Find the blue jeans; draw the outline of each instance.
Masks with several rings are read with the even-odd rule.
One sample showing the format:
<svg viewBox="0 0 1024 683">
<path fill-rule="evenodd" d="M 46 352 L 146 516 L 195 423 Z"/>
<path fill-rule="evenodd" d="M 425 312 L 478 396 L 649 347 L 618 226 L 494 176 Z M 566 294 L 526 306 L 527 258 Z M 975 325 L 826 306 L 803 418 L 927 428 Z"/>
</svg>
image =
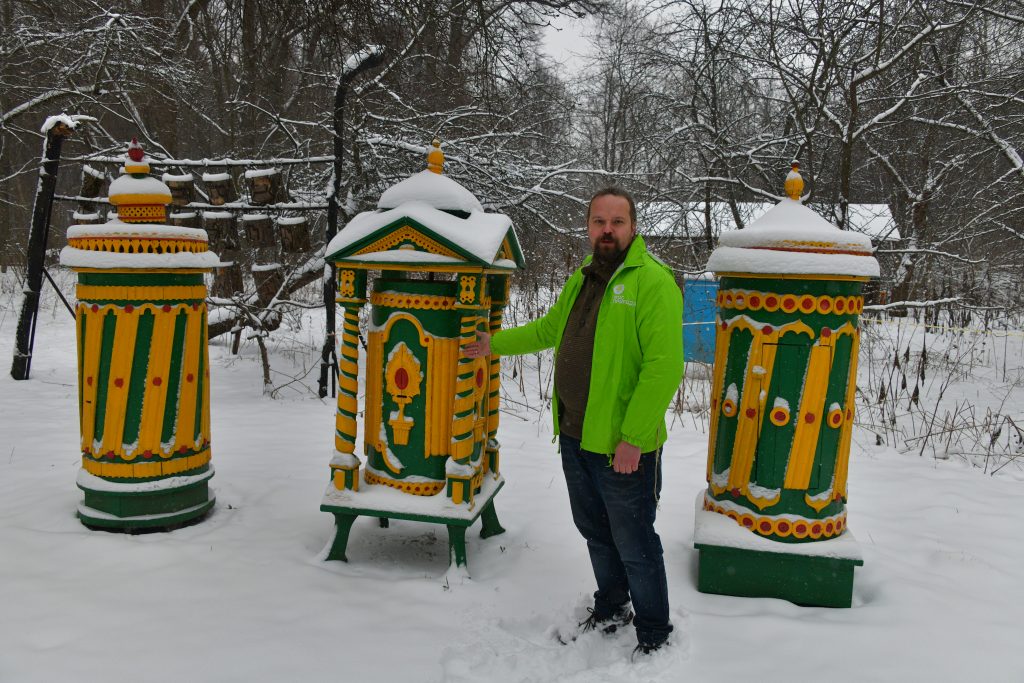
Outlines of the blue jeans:
<svg viewBox="0 0 1024 683">
<path fill-rule="evenodd" d="M 643 644 L 662 644 L 673 629 L 670 623 L 667 583 L 661 541 L 654 528 L 661 478 L 660 450 L 642 454 L 638 471 L 631 474 L 617 474 L 610 465 L 608 456 L 583 450 L 579 440 L 560 435 L 561 458 L 574 522 L 587 543 L 598 589 L 595 593 L 594 612 L 598 619 L 608 618 L 631 599 L 638 641 Z"/>
</svg>

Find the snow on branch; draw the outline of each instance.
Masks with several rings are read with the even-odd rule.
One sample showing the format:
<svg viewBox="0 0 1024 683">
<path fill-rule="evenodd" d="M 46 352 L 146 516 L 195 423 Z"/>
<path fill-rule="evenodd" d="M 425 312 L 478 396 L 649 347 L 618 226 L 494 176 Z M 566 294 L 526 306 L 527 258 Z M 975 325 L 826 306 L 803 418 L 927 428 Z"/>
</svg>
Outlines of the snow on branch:
<svg viewBox="0 0 1024 683">
<path fill-rule="evenodd" d="M 896 308 L 928 308 L 946 304 L 956 303 L 961 301 L 963 297 L 951 297 L 928 301 L 906 301 L 894 302 L 886 304 L 870 305 L 863 306 L 863 311 L 883 311 Z"/>
<path fill-rule="evenodd" d="M 948 252 L 938 250 L 930 249 L 876 249 L 875 254 L 916 254 L 933 255 L 951 259 L 965 263 L 975 265 L 988 263 L 988 259 L 973 260 Z"/>
</svg>

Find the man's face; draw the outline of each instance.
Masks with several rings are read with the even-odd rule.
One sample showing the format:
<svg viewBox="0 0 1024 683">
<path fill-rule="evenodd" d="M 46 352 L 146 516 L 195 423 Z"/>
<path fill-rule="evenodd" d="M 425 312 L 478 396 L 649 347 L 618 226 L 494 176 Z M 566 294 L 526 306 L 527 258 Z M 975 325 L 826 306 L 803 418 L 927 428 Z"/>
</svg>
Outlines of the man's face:
<svg viewBox="0 0 1024 683">
<path fill-rule="evenodd" d="M 631 242 L 636 231 L 635 222 L 630 219 L 629 203 L 626 198 L 614 195 L 601 195 L 592 201 L 588 222 L 588 235 L 595 257 L 607 260 L 612 260 L 627 248 Z"/>
</svg>

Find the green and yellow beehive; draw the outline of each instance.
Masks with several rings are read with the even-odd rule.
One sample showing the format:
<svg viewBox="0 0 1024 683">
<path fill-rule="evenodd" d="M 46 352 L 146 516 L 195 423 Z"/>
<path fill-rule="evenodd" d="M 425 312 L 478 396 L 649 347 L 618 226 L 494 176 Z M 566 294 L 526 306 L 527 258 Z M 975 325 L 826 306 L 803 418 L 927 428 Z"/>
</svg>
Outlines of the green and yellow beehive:
<svg viewBox="0 0 1024 683">
<path fill-rule="evenodd" d="M 360 515 L 431 522 L 448 526 L 452 564 L 465 566 L 465 529 L 482 515 L 484 537 L 501 532 L 492 500 L 502 486 L 497 438 L 500 371 L 497 357 L 473 359 L 462 356 L 461 347 L 475 340 L 477 330 L 494 331 L 500 328 L 512 273 L 525 264 L 509 217 L 487 212 L 468 190 L 442 174 L 443 156 L 436 140 L 428 156 L 428 168 L 383 192 L 376 211 L 358 214 L 326 248 L 338 271 L 338 303 L 343 309 L 339 359 L 339 391 L 331 479 L 320 508 L 335 515 L 337 529 L 328 559 L 344 559 L 351 523 Z M 364 430 L 362 436 L 364 461 L 358 459 L 359 313 L 368 300 L 371 307 L 366 337 Z M 367 298 L 367 272 L 380 273 Z"/>
<path fill-rule="evenodd" d="M 862 564 L 856 541 L 847 529 L 846 498 L 860 333 L 859 315 L 863 308 L 862 284 L 879 272 L 868 237 L 834 227 L 799 202 L 803 182 L 795 165 L 786 182 L 788 196 L 749 228 L 723 235 L 707 266 L 720 277 L 707 473 L 708 488 L 699 498 L 695 543 L 700 552 L 699 589 L 706 592 L 784 598 L 799 604 L 850 606 L 854 566 Z"/>
<path fill-rule="evenodd" d="M 85 525 L 115 529 L 168 528 L 200 518 L 215 504 L 207 483 L 211 476 L 206 290 L 203 274 L 219 263 L 216 255 L 208 251 L 205 231 L 164 225 L 166 205 L 172 200 L 166 184 L 148 175 L 149 165 L 136 141 L 132 140 L 122 175 L 111 183 L 109 197 L 118 215 L 104 225 L 78 225 L 68 229 L 68 245 L 61 253 L 61 264 L 78 272 L 76 319 L 77 329 L 82 466 L 77 481 L 85 496 L 77 512 Z"/>
</svg>

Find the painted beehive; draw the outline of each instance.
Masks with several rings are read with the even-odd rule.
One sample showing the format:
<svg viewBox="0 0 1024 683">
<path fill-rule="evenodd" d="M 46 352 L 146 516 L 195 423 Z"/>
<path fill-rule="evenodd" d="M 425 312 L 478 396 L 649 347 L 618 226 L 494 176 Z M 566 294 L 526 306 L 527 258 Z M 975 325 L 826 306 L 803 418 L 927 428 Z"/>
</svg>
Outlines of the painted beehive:
<svg viewBox="0 0 1024 683">
<path fill-rule="evenodd" d="M 61 264 L 78 272 L 76 319 L 77 329 L 82 464 L 77 484 L 85 493 L 77 514 L 86 525 L 116 529 L 165 528 L 200 518 L 215 504 L 207 483 L 213 474 L 210 451 L 209 386 L 205 273 L 219 262 L 216 254 L 208 251 L 204 230 L 163 225 L 172 195 L 164 183 L 147 175 L 151 168 L 141 149 L 133 139 L 122 175 L 110 183 L 109 200 L 117 209 L 117 216 L 106 224 L 75 226 L 68 229 L 68 246 L 61 252 Z"/>
<path fill-rule="evenodd" d="M 738 546 L 755 553 L 814 555 L 814 550 L 796 550 L 794 545 L 841 539 L 846 529 L 847 476 L 852 433 L 863 282 L 879 273 L 868 237 L 837 229 L 799 202 L 802 181 L 795 167 L 786 181 L 789 195 L 751 227 L 723 236 L 707 267 L 720 276 L 707 472 L 708 486 L 699 503 L 703 510 L 723 514 L 751 534 L 776 543 L 751 547 L 741 538 Z M 822 604 L 819 597 L 767 588 L 765 594 L 811 604 Z M 821 547 L 832 558 L 849 560 L 849 579 L 852 584 L 852 566 L 860 563 L 856 553 L 837 552 L 835 544 Z M 698 541 L 703 560 L 713 558 L 712 544 Z M 701 582 L 712 581 L 701 565 Z M 724 565 L 706 572 L 729 571 Z M 847 547 L 853 536 L 842 539 Z"/>
<path fill-rule="evenodd" d="M 343 559 L 348 530 L 356 514 L 424 520 L 448 525 L 456 564 L 465 564 L 464 547 L 458 539 L 470 522 L 483 514 L 485 535 L 499 532 L 492 499 L 502 485 L 497 438 L 500 369 L 497 357 L 474 359 L 465 358 L 459 349 L 475 339 L 477 330 L 499 330 L 508 292 L 510 274 L 524 264 L 510 219 L 502 214 L 485 213 L 478 200 L 459 184 L 441 174 L 443 158 L 436 140 L 426 169 L 383 192 L 376 211 L 357 215 L 327 247 L 328 257 L 338 268 L 338 302 L 344 312 L 340 343 L 338 403 L 332 477 L 320 509 L 334 513 L 339 528 L 330 558 Z M 368 299 L 370 306 L 366 345 L 363 462 L 356 457 L 359 371 L 359 312 Z M 367 271 L 380 271 L 367 299 Z"/>
</svg>

